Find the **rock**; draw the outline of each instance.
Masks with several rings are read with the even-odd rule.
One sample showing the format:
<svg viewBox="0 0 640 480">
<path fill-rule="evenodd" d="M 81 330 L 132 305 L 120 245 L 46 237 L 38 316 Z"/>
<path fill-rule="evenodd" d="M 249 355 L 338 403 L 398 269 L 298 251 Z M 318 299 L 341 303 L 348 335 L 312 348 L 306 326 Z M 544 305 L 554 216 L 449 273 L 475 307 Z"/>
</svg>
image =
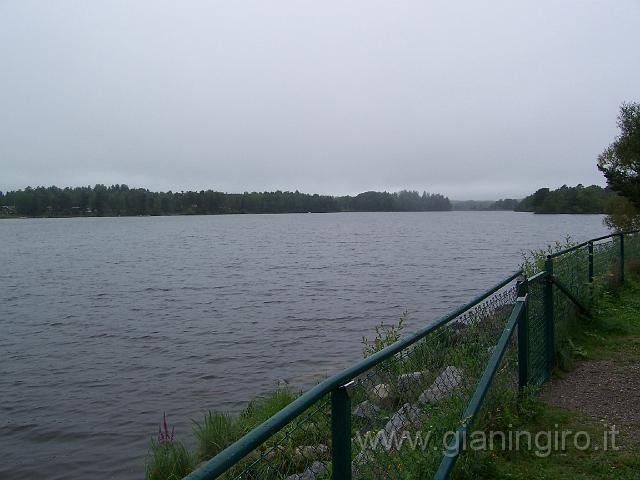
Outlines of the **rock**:
<svg viewBox="0 0 640 480">
<path fill-rule="evenodd" d="M 454 390 L 459 388 L 462 382 L 463 372 L 458 368 L 454 366 L 447 366 L 444 370 L 435 380 L 431 386 L 420 395 L 418 401 L 422 403 L 436 403 L 445 399 L 451 396 Z"/>
<path fill-rule="evenodd" d="M 288 390 L 289 388 L 289 382 L 285 379 L 280 378 L 275 381 L 275 385 L 277 390 Z"/>
<path fill-rule="evenodd" d="M 391 418 L 384 427 L 378 434 L 383 448 L 388 452 L 392 450 L 397 442 L 403 437 L 409 427 L 419 428 L 420 409 L 406 402 Z"/>
<path fill-rule="evenodd" d="M 325 470 L 325 466 L 322 462 L 316 461 L 308 468 L 304 472 L 300 474 L 294 474 L 289 476 L 284 480 L 315 480 Z"/>
<path fill-rule="evenodd" d="M 372 461 L 373 459 L 371 452 L 365 450 L 361 450 L 352 461 L 352 474 L 355 476 L 363 466 Z"/>
<path fill-rule="evenodd" d="M 418 422 L 420 415 L 420 410 L 416 407 L 406 402 L 390 419 L 385 426 L 384 430 L 388 435 L 394 430 L 402 430 L 414 425 Z"/>
<path fill-rule="evenodd" d="M 380 413 L 380 408 L 375 405 L 369 400 L 365 400 L 357 405 L 352 411 L 352 415 L 362 418 L 370 422 L 376 421 L 379 411 Z"/>
<path fill-rule="evenodd" d="M 450 343 L 453 347 L 463 340 L 470 320 L 466 319 L 458 319 L 451 323 L 450 323 L 448 327 L 450 332 Z"/>
<path fill-rule="evenodd" d="M 397 379 L 397 385 L 398 391 L 402 393 L 414 391 L 422 388 L 424 383 L 426 383 L 428 374 L 425 372 L 414 372 L 400 375 Z"/>
<path fill-rule="evenodd" d="M 328 446 L 321 444 L 316 445 L 300 446 L 295 448 L 294 453 L 297 457 L 308 458 L 315 456 L 322 456 L 328 452 L 329 450 Z"/>
<path fill-rule="evenodd" d="M 265 458 L 268 460 L 272 460 L 276 457 L 278 453 L 283 452 L 284 452 L 284 448 L 283 448 L 277 444 L 275 447 L 271 449 L 266 453 Z"/>
<path fill-rule="evenodd" d="M 392 394 L 390 385 L 386 384 L 379 384 L 374 386 L 370 395 L 370 400 L 375 404 L 382 407 L 388 407 L 392 405 L 394 400 Z"/>
</svg>

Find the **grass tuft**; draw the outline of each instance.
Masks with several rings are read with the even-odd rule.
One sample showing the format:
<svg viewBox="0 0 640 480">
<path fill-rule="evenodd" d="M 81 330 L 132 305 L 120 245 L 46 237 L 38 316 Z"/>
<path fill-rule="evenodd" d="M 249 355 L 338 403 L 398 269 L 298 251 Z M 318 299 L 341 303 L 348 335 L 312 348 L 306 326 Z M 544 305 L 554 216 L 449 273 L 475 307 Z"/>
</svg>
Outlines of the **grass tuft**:
<svg viewBox="0 0 640 480">
<path fill-rule="evenodd" d="M 242 429 L 236 419 L 222 412 L 210 411 L 204 416 L 203 422 L 199 424 L 194 422 L 193 432 L 197 442 L 197 456 L 198 460 L 203 460 L 211 458 L 216 455 L 239 438 L 242 434 Z"/>
<path fill-rule="evenodd" d="M 181 479 L 193 470 L 194 466 L 194 458 L 181 442 L 175 440 L 170 442 L 165 442 L 153 439 L 151 442 L 150 449 L 145 470 L 145 480 L 176 480 Z"/>
</svg>

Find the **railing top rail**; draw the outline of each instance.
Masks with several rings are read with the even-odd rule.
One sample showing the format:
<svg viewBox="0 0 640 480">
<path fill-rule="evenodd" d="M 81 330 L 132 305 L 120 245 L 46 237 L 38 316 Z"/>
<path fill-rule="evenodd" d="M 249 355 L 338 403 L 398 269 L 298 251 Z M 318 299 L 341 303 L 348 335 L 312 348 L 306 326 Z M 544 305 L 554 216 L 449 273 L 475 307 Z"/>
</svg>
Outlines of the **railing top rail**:
<svg viewBox="0 0 640 480">
<path fill-rule="evenodd" d="M 207 480 L 215 478 L 226 471 L 232 466 L 302 413 L 322 397 L 338 387 L 345 384 L 359 375 L 432 333 L 483 301 L 518 278 L 524 271 L 518 270 L 488 290 L 466 303 L 412 334 L 360 361 L 354 365 L 326 379 L 303 394 L 283 409 L 228 447 L 206 463 L 187 476 L 184 480 Z"/>
<path fill-rule="evenodd" d="M 589 240 L 560 251 L 547 255 L 547 259 L 548 258 L 552 259 L 574 251 L 587 245 L 591 242 L 597 240 Z M 608 238 L 609 236 L 605 237 L 601 237 L 604 238 Z"/>
<path fill-rule="evenodd" d="M 548 271 L 543 270 L 530 277 L 527 279 L 528 283 L 532 283 L 543 279 L 548 275 Z"/>
<path fill-rule="evenodd" d="M 626 235 L 640 233 L 640 230 L 629 230 L 631 231 L 618 232 L 610 234 L 595 238 L 589 240 L 568 248 L 554 253 L 546 257 L 552 259 L 574 251 L 587 245 L 590 243 L 592 243 L 611 238 Z"/>
</svg>

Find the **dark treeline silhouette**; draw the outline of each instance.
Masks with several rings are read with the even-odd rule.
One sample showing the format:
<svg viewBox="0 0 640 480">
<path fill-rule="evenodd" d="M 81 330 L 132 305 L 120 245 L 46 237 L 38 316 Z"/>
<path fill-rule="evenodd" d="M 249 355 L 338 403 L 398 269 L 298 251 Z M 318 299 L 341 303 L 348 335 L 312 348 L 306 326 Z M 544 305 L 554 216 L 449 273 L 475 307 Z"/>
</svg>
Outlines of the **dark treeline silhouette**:
<svg viewBox="0 0 640 480">
<path fill-rule="evenodd" d="M 555 190 L 551 190 L 548 188 L 542 188 L 538 190 L 533 194 L 523 199 L 516 208 L 516 211 L 532 212 L 543 214 L 557 214 L 561 213 L 572 214 L 601 214 L 606 212 L 610 203 L 616 199 L 617 194 L 610 189 L 594 185 L 586 187 L 580 184 L 575 187 L 569 187 L 565 185 Z"/>
<path fill-rule="evenodd" d="M 410 191 L 405 190 L 395 193 L 367 191 L 354 197 L 349 196 L 337 197 L 339 208 L 342 211 L 446 211 L 451 210 L 451 204 L 448 198 L 438 194 L 429 194 L 425 192 L 421 194 L 415 191 Z"/>
<path fill-rule="evenodd" d="M 497 201 L 489 200 L 464 200 L 452 201 L 453 210 L 466 211 L 483 211 L 502 210 L 513 211 L 518 204 L 520 200 L 512 199 L 501 199 Z"/>
<path fill-rule="evenodd" d="M 489 210 L 502 210 L 511 211 L 515 210 L 518 205 L 519 205 L 520 201 L 516 199 L 504 198 L 506 199 L 501 199 L 495 202 L 490 206 Z"/>
<path fill-rule="evenodd" d="M 93 187 L 60 188 L 56 187 L 40 187 L 0 193 L 0 205 L 3 215 L 36 216 L 119 216 L 153 215 L 214 214 L 249 213 L 290 213 L 356 211 L 439 211 L 451 209 L 449 199 L 439 194 L 420 194 L 414 191 L 403 191 L 395 193 L 379 192 L 365 192 L 354 197 L 348 196 L 337 197 L 296 192 L 246 192 L 241 194 L 225 193 L 208 190 L 180 192 L 154 192 L 141 188 L 130 188 L 126 185 L 97 185 Z"/>
</svg>

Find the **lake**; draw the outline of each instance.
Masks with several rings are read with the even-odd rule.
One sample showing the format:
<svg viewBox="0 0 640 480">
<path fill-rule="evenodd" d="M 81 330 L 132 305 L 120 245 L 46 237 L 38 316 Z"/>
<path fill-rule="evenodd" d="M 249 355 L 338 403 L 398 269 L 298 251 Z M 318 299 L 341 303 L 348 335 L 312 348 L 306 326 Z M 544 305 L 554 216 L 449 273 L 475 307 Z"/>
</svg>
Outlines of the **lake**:
<svg viewBox="0 0 640 480">
<path fill-rule="evenodd" d="M 362 357 L 362 336 L 372 336 L 375 324 L 396 322 L 405 309 L 410 313 L 406 331 L 415 330 L 493 285 L 518 268 L 523 250 L 543 247 L 568 235 L 580 241 L 607 233 L 600 215 L 538 215 L 510 212 L 428 212 L 422 213 L 363 213 L 0 220 L 0 446 L 4 459 L 0 464 L 0 478 L 84 479 L 89 478 L 141 479 L 149 439 L 156 434 L 164 411 L 178 438 L 190 442 L 191 419 L 200 419 L 207 409 L 240 410 L 252 396 L 272 390 L 279 378 L 286 380 L 295 389 L 302 389 Z"/>
</svg>

